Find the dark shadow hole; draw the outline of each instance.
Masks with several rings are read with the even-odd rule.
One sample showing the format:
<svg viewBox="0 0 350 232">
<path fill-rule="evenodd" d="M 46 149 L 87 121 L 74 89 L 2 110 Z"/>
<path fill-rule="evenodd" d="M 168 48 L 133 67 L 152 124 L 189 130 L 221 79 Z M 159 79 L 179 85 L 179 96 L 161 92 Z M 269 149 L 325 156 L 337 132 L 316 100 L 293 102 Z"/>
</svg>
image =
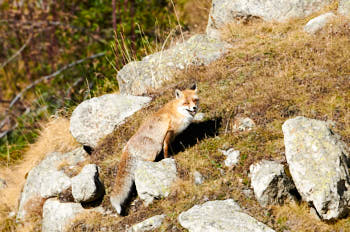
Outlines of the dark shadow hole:
<svg viewBox="0 0 350 232">
<path fill-rule="evenodd" d="M 300 194 L 299 193 L 296 188 L 294 188 L 290 190 L 289 192 L 299 203 L 302 199 L 302 198 Z"/>
<path fill-rule="evenodd" d="M 193 146 L 205 138 L 214 137 L 218 134 L 218 130 L 221 126 L 222 118 L 216 118 L 207 120 L 202 122 L 196 122 L 192 123 L 189 127 L 176 137 L 175 139 L 171 144 L 169 151 L 169 155 L 172 156 L 184 151 L 188 148 Z M 157 162 L 164 158 L 163 151 L 157 156 L 155 161 Z"/>
<path fill-rule="evenodd" d="M 94 150 L 92 147 L 85 145 L 83 145 L 83 148 L 90 156 Z"/>
</svg>

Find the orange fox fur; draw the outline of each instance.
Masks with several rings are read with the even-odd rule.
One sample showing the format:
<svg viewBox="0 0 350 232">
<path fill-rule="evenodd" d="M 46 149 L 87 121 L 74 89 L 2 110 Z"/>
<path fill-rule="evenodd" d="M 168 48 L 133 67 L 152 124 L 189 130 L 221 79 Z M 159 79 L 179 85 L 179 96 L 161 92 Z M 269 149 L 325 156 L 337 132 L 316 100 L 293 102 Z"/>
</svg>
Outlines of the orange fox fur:
<svg viewBox="0 0 350 232">
<path fill-rule="evenodd" d="M 118 167 L 117 176 L 110 198 L 110 202 L 119 214 L 121 213 L 123 203 L 127 199 L 132 186 L 134 182 L 134 173 L 138 160 L 154 161 L 163 148 L 164 157 L 167 158 L 169 145 L 175 136 L 187 128 L 192 121 L 198 109 L 199 98 L 198 98 L 196 84 L 192 88 L 183 91 L 175 90 L 176 99 L 169 102 L 146 120 L 129 140 L 124 148 Z"/>
</svg>

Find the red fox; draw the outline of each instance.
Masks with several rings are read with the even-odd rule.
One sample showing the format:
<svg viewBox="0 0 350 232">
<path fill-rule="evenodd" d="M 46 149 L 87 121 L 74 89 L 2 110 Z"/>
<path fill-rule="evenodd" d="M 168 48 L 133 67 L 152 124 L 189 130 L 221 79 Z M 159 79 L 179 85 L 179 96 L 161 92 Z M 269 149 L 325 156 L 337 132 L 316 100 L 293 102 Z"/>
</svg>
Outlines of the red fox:
<svg viewBox="0 0 350 232">
<path fill-rule="evenodd" d="M 134 182 L 134 173 L 138 160 L 154 161 L 163 148 L 164 158 L 168 158 L 168 150 L 170 142 L 175 138 L 175 136 L 183 131 L 189 126 L 198 110 L 199 98 L 197 94 L 197 88 L 195 83 L 192 88 L 182 91 L 176 89 L 175 92 L 176 99 L 170 101 L 145 121 L 127 143 L 123 150 L 121 158 L 118 167 L 116 180 L 109 200 L 119 215 L 122 210 L 121 206 L 128 197 L 129 193 Z"/>
</svg>

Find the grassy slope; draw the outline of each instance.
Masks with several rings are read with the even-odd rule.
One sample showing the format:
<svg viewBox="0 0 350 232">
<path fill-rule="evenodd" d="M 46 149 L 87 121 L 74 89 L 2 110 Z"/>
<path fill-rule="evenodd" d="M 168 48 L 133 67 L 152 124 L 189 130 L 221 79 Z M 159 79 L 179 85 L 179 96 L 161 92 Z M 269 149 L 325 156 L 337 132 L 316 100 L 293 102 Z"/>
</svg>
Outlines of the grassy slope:
<svg viewBox="0 0 350 232">
<path fill-rule="evenodd" d="M 203 123 L 189 129 L 180 136 L 185 148 L 177 141 L 174 145 L 174 157 L 177 163 L 179 178 L 168 198 L 156 201 L 146 209 L 137 199 L 130 208 L 126 217 L 103 217 L 96 215 L 84 215 L 75 222 L 75 231 L 83 231 L 81 223 L 86 227 L 97 231 L 104 227 L 122 230 L 128 225 L 141 221 L 156 214 L 164 213 L 168 216 L 159 231 L 184 231 L 177 221 L 179 213 L 207 200 L 234 198 L 251 215 L 279 231 L 287 230 L 294 231 L 327 231 L 350 230 L 350 218 L 330 224 L 319 221 L 309 214 L 309 209 L 305 203 L 291 203 L 284 206 L 275 206 L 267 208 L 260 207 L 254 197 L 246 197 L 241 191 L 250 187 L 248 172 L 250 165 L 262 159 L 277 160 L 285 164 L 283 137 L 281 129 L 283 122 L 289 118 L 299 115 L 322 120 L 331 120 L 336 122 L 335 131 L 340 134 L 346 143 L 350 145 L 350 36 L 349 23 L 342 19 L 338 19 L 315 36 L 309 36 L 301 30 L 307 19 L 280 24 L 266 23 L 258 20 L 244 24 L 230 26 L 225 30 L 226 40 L 232 43 L 233 47 L 226 57 L 209 66 L 190 70 L 178 76 L 176 80 L 167 85 L 174 87 L 186 87 L 194 80 L 199 84 L 201 103 L 201 111 L 206 113 L 207 123 Z M 153 112 L 172 97 L 173 88 L 166 88 L 159 92 L 154 93 L 155 100 L 150 107 L 137 114 L 103 141 L 93 156 L 93 161 L 102 167 L 102 177 L 107 188 L 107 196 L 102 204 L 111 209 L 108 196 L 115 174 L 115 167 L 122 147 L 141 122 L 145 115 Z M 233 119 L 238 114 L 248 116 L 256 122 L 257 126 L 255 130 L 241 133 L 233 132 Z M 233 147 L 241 151 L 241 161 L 235 168 L 226 168 L 223 164 L 224 157 L 217 149 Z M 192 174 L 196 169 L 205 176 L 205 184 L 198 186 L 194 184 Z M 199 136 L 197 141 L 189 140 L 185 137 L 190 134 L 193 138 L 193 133 Z M 202 138 L 201 133 L 207 133 L 206 137 Z M 217 133 L 212 133 L 213 127 Z"/>
<path fill-rule="evenodd" d="M 249 165 L 263 159 L 272 159 L 285 163 L 283 137 L 281 126 L 286 119 L 299 115 L 325 120 L 332 120 L 336 122 L 336 132 L 340 134 L 346 143 L 350 145 L 350 117 L 349 113 L 350 103 L 350 34 L 349 25 L 342 19 L 335 21 L 316 36 L 310 36 L 301 31 L 308 19 L 281 24 L 265 23 L 257 20 L 243 25 L 231 25 L 225 31 L 225 38 L 234 46 L 226 57 L 207 67 L 192 69 L 178 75 L 177 79 L 165 86 L 171 86 L 153 94 L 154 100 L 148 108 L 137 113 L 111 135 L 106 137 L 92 157 L 92 161 L 100 166 L 107 193 L 102 205 L 110 209 L 108 194 L 116 173 L 115 167 L 118 161 L 121 149 L 143 120 L 145 114 L 150 114 L 173 97 L 174 87 L 183 88 L 196 80 L 199 86 L 201 101 L 201 111 L 206 113 L 207 122 L 192 127 L 181 136 L 182 143 L 175 141 L 173 148 L 179 174 L 179 179 L 174 186 L 171 195 L 165 199 L 157 200 L 148 207 L 144 207 L 137 198 L 128 211 L 128 217 L 103 217 L 99 215 L 82 215 L 75 221 L 73 231 L 101 231 L 101 227 L 106 227 L 115 231 L 123 231 L 126 225 L 134 224 L 156 214 L 164 213 L 168 216 L 160 231 L 185 231 L 176 221 L 179 213 L 207 200 L 234 198 L 251 215 L 279 231 L 286 229 L 293 231 L 325 231 L 350 230 L 350 218 L 341 220 L 333 224 L 327 224 L 319 221 L 310 216 L 308 207 L 305 203 L 261 208 L 254 197 L 246 197 L 241 191 L 250 187 L 248 175 Z M 256 122 L 257 126 L 254 131 L 239 133 L 233 132 L 233 119 L 238 114 L 248 116 Z M 217 149 L 233 147 L 241 151 L 241 162 L 235 167 L 230 169 L 223 166 L 224 157 Z M 198 186 L 193 183 L 192 175 L 196 169 L 205 176 L 205 184 Z M 7 227 L 0 228 L 3 232 L 13 226 L 13 222 L 9 221 Z M 192 140 L 187 139 L 188 135 L 199 138 Z"/>
</svg>

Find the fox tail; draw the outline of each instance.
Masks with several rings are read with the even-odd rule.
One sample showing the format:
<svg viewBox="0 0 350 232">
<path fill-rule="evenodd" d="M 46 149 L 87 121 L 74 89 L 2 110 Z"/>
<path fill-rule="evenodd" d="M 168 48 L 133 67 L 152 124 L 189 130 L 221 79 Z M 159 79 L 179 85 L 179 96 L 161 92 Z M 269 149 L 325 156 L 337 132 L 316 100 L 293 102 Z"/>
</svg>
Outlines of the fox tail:
<svg viewBox="0 0 350 232">
<path fill-rule="evenodd" d="M 127 151 L 123 152 L 123 153 L 120 161 L 118 167 L 116 180 L 110 197 L 110 201 L 113 207 L 114 207 L 118 214 L 120 214 L 122 210 L 122 206 L 125 201 L 128 197 L 134 182 L 134 171 L 135 167 L 132 167 L 136 164 L 136 160 L 134 160 L 132 156 L 129 156 Z"/>
</svg>

